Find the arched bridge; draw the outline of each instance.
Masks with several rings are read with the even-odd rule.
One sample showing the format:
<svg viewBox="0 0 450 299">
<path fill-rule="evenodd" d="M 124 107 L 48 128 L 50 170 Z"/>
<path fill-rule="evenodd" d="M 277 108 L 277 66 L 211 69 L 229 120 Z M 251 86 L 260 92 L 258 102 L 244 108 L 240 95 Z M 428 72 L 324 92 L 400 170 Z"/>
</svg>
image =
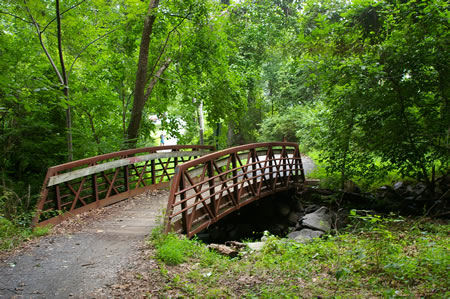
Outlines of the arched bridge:
<svg viewBox="0 0 450 299">
<path fill-rule="evenodd" d="M 123 151 L 89 158 L 52 167 L 48 170 L 37 208 L 34 224 L 42 225 L 58 223 L 71 216 L 96 208 L 106 206 L 152 189 L 170 187 L 166 216 L 166 232 L 173 230 L 185 234 L 190 237 L 229 214 L 258 199 L 293 187 L 295 183 L 303 183 L 305 179 L 300 153 L 297 144 L 284 142 L 249 144 L 215 152 L 213 147 L 193 145 L 161 146 Z"/>
</svg>

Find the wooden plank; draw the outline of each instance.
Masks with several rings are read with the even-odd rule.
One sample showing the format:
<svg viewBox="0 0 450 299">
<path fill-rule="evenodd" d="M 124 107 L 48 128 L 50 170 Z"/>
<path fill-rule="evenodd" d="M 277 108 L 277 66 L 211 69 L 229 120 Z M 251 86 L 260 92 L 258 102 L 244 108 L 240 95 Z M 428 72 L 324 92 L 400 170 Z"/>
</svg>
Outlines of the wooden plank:
<svg viewBox="0 0 450 299">
<path fill-rule="evenodd" d="M 58 175 L 51 177 L 49 180 L 47 187 L 49 187 L 75 179 L 102 172 L 111 169 L 125 166 L 133 164 L 140 162 L 145 162 L 151 160 L 169 158 L 174 157 L 197 156 L 202 156 L 207 154 L 210 152 L 200 151 L 182 151 L 178 152 L 167 152 L 155 153 L 139 156 L 122 159 L 88 167 Z"/>
<path fill-rule="evenodd" d="M 60 223 L 65 220 L 75 215 L 86 212 L 93 209 L 102 207 L 110 205 L 123 200 L 145 192 L 148 190 L 153 190 L 165 188 L 169 185 L 166 183 L 159 185 L 152 185 L 135 189 L 112 196 L 106 199 L 101 200 L 97 202 L 93 202 L 85 206 L 78 208 L 74 210 L 65 212 L 65 213 L 43 221 L 37 224 L 36 226 L 41 227 L 45 226 L 49 224 L 55 225 Z"/>
</svg>

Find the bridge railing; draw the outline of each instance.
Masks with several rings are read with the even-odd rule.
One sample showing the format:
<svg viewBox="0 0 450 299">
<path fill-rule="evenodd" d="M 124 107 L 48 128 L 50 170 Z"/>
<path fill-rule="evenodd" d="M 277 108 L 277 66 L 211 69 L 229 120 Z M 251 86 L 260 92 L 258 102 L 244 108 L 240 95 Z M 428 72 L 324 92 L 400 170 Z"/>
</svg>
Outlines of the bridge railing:
<svg viewBox="0 0 450 299">
<path fill-rule="evenodd" d="M 177 166 L 172 181 L 166 215 L 166 232 L 173 231 L 186 234 L 189 238 L 229 214 L 254 201 L 277 192 L 291 188 L 296 183 L 304 182 L 305 178 L 299 149 L 296 143 L 280 142 L 276 143 L 261 143 L 244 145 L 212 153 Z"/>
<path fill-rule="evenodd" d="M 106 154 L 55 166 L 48 169 L 37 206 L 37 212 L 33 221 L 34 225 L 56 224 L 69 217 L 95 208 L 106 206 L 149 190 L 168 186 L 177 165 L 209 153 L 215 149 L 211 146 L 189 145 L 176 145 L 174 146 L 163 146 L 135 149 Z"/>
</svg>

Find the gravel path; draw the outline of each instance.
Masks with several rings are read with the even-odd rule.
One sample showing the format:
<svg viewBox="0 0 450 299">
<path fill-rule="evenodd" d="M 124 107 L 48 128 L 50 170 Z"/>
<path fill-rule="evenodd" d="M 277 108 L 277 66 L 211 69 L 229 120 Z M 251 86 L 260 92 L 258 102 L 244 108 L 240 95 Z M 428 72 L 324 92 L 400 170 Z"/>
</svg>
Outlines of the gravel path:
<svg viewBox="0 0 450 299">
<path fill-rule="evenodd" d="M 143 241 L 153 228 L 157 225 L 157 221 L 166 207 L 168 193 L 164 191 L 159 191 L 150 196 L 144 195 L 138 196 L 131 200 L 106 208 L 101 212 L 92 211 L 86 218 L 88 223 L 76 223 L 83 222 L 83 216 L 74 218 L 67 224 L 68 228 L 54 227 L 58 231 L 63 231 L 43 238 L 16 254 L 0 261 L 0 298 L 81 298 L 95 290 L 113 284 L 119 270 L 132 261 L 133 257 L 138 254 Z M 69 226 L 82 227 L 76 230 Z M 98 216 L 96 220 L 89 220 Z"/>
</svg>

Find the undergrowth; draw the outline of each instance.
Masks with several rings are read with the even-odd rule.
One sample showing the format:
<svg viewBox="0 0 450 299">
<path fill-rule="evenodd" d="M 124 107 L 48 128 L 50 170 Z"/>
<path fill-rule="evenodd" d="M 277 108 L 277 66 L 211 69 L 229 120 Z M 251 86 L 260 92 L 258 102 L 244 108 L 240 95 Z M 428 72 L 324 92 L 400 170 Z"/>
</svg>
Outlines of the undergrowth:
<svg viewBox="0 0 450 299">
<path fill-rule="evenodd" d="M 415 220 L 392 216 L 385 218 L 374 215 L 361 214 L 355 211 L 351 214 L 352 224 L 345 230 L 305 244 L 269 235 L 262 252 L 244 252 L 237 258 L 231 259 L 209 251 L 205 245 L 196 240 L 190 240 L 173 234 L 163 235 L 155 232 L 152 243 L 156 248 L 162 274 L 168 282 L 165 290 L 179 296 L 194 297 L 224 297 L 271 298 L 318 297 L 351 298 L 383 297 L 387 298 L 406 297 L 446 298 L 450 296 L 449 282 L 450 264 L 449 224 L 434 222 L 430 220 Z"/>
<path fill-rule="evenodd" d="M 44 227 L 37 227 L 33 229 L 30 226 L 34 211 L 29 209 L 31 198 L 30 192 L 24 196 L 19 196 L 11 189 L 7 187 L 3 182 L 3 186 L 0 186 L 0 250 L 11 250 L 23 242 L 32 238 L 45 235 L 50 231 L 50 226 Z"/>
<path fill-rule="evenodd" d="M 370 192 L 377 189 L 382 186 L 391 185 L 398 181 L 402 180 L 402 177 L 398 171 L 394 170 L 385 170 L 380 160 L 375 160 L 371 163 L 382 171 L 369 177 L 359 175 L 348 179 L 355 182 L 357 186 L 361 188 L 364 191 Z M 320 185 L 322 188 L 326 188 L 334 190 L 341 188 L 341 174 L 338 172 L 332 172 L 328 171 L 326 163 L 321 162 L 320 152 L 316 151 L 311 151 L 306 154 L 315 162 L 316 168 L 312 172 L 308 174 L 308 177 L 314 179 L 320 179 Z M 361 172 L 360 168 L 357 172 Z"/>
</svg>

